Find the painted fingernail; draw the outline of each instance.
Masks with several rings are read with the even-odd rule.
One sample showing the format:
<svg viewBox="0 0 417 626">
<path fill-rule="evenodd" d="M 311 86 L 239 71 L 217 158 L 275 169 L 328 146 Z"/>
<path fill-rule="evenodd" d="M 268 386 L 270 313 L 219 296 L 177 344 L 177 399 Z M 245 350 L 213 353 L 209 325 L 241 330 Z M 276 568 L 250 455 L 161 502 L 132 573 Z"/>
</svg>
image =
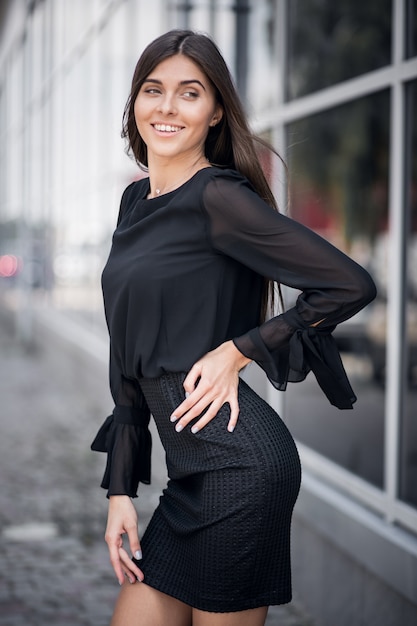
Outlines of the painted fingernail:
<svg viewBox="0 0 417 626">
<path fill-rule="evenodd" d="M 137 550 L 134 555 L 136 560 L 141 560 L 142 558 L 142 552 L 141 550 Z"/>
<path fill-rule="evenodd" d="M 123 582 L 122 583 L 119 579 L 118 581 L 119 585 L 122 586 Z"/>
<path fill-rule="evenodd" d="M 142 582 L 142 580 L 138 577 L 137 576 L 137 581 L 140 582 Z"/>
<path fill-rule="evenodd" d="M 185 391 L 185 398 L 188 398 L 190 394 L 189 392 Z"/>
<path fill-rule="evenodd" d="M 175 422 L 178 418 L 178 415 L 177 417 L 174 413 L 172 416 L 171 414 L 170 420 L 171 422 Z"/>
<path fill-rule="evenodd" d="M 228 426 L 228 430 L 231 434 L 234 430 L 235 426 L 231 425 L 232 426 Z"/>
<path fill-rule="evenodd" d="M 178 433 L 182 431 L 184 427 L 179 423 L 178 423 L 175 428 L 176 432 L 178 432 Z"/>
<path fill-rule="evenodd" d="M 192 433 L 195 434 L 199 431 L 199 427 L 196 425 L 192 427 L 191 430 Z"/>
</svg>

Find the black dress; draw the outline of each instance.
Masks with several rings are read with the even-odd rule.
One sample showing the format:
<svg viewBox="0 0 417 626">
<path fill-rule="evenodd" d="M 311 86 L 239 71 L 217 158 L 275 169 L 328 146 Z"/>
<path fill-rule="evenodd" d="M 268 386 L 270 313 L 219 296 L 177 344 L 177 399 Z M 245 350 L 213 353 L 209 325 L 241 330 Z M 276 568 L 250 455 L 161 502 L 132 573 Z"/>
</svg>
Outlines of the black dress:
<svg viewBox="0 0 417 626">
<path fill-rule="evenodd" d="M 147 584 L 196 608 L 216 612 L 226 612 L 288 602 L 291 598 L 290 549 L 290 522 L 300 483 L 300 464 L 293 439 L 279 416 L 241 380 L 239 387 L 239 421 L 233 433 L 226 431 L 230 408 L 225 404 L 214 420 L 194 435 L 190 425 L 179 434 L 168 418 L 184 398 L 183 379 L 197 359 L 231 338 L 241 352 L 258 363 L 276 388 L 284 390 L 288 381 L 302 381 L 311 369 L 330 401 L 340 408 L 351 408 L 355 397 L 347 379 L 331 333 L 336 324 L 352 316 L 375 297 L 375 285 L 365 270 L 310 230 L 273 210 L 254 192 L 247 180 L 235 171 L 209 167 L 201 170 L 176 190 L 149 200 L 149 179 L 132 183 L 124 192 L 110 256 L 103 273 L 103 291 L 110 338 L 110 386 L 116 406 L 94 440 L 92 448 L 109 453 L 102 485 L 110 494 L 136 496 L 138 482 L 149 483 L 151 444 L 148 423 L 152 412 L 166 453 L 169 482 L 141 542 L 144 559 L 140 563 Z M 259 326 L 261 298 L 264 276 L 302 291 L 293 308 Z"/>
</svg>

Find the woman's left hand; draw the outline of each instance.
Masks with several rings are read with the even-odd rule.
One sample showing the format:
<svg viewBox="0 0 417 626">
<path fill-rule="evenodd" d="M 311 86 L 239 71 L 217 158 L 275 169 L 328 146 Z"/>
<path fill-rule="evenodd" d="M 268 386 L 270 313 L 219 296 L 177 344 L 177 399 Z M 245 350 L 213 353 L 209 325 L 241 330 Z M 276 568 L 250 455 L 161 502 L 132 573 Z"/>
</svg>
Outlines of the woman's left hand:
<svg viewBox="0 0 417 626">
<path fill-rule="evenodd" d="M 236 348 L 232 341 L 227 341 L 214 350 L 209 352 L 193 365 L 183 384 L 187 397 L 176 409 L 171 416 L 171 421 L 176 423 L 175 427 L 178 433 L 191 421 L 203 413 L 207 409 L 203 416 L 193 425 L 192 432 L 194 433 L 200 430 L 210 422 L 217 414 L 223 404 L 230 403 L 230 419 L 228 425 L 229 432 L 233 431 L 236 425 L 239 413 L 238 396 L 239 371 L 251 361 Z"/>
</svg>

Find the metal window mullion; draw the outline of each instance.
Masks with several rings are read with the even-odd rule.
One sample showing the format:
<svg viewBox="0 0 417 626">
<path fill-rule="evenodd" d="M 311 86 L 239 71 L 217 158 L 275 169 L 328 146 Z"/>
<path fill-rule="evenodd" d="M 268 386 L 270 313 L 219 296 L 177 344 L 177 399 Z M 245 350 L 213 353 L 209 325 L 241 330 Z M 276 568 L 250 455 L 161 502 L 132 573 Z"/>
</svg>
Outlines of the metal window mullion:
<svg viewBox="0 0 417 626">
<path fill-rule="evenodd" d="M 280 68 L 277 87 L 277 108 L 281 109 L 284 103 L 284 99 L 286 78 L 286 53 L 288 30 L 286 27 L 287 21 L 287 12 L 286 0 L 277 0 L 277 23 L 275 23 L 277 48 L 276 53 L 280 61 Z M 287 204 L 287 188 L 288 183 L 284 166 L 277 158 L 274 157 L 272 172 L 272 190 L 276 198 L 281 212 L 286 212 Z M 267 401 L 278 414 L 284 418 L 285 411 L 286 395 L 277 391 L 269 382 L 267 385 L 266 396 Z M 285 130 L 283 120 L 272 126 L 272 143 L 282 158 L 286 161 L 286 153 Z"/>
<path fill-rule="evenodd" d="M 276 34 L 275 38 L 276 48 L 275 53 L 280 60 L 280 68 L 276 87 L 277 93 L 276 104 L 276 108 L 280 110 L 284 105 L 286 78 L 286 55 L 287 37 L 288 35 L 286 26 L 287 22 L 287 11 L 286 0 L 277 0 L 277 23 L 275 24 Z M 276 198 L 281 211 L 285 213 L 287 202 L 287 182 L 285 169 L 279 159 L 274 160 L 274 166 L 272 172 L 272 189 Z M 282 158 L 286 161 L 286 155 L 285 128 L 283 120 L 279 120 L 269 127 L 272 131 L 272 143 L 275 148 Z"/>
<path fill-rule="evenodd" d="M 386 337 L 387 348 L 386 353 L 385 439 L 384 468 L 386 499 L 386 507 L 385 512 L 387 521 L 393 522 L 397 514 L 395 504 L 398 493 L 399 461 L 399 432 L 403 401 L 404 349 L 404 330 L 405 316 L 404 297 L 405 241 L 404 185 L 405 149 L 404 119 L 405 107 L 404 85 L 399 78 L 394 82 L 391 92 L 390 145 L 389 191 L 389 242 L 387 263 L 388 291 Z M 394 38 L 393 47 L 393 70 L 401 64 L 403 55 L 404 11 L 404 0 L 398 0 L 393 7 Z"/>
<path fill-rule="evenodd" d="M 324 111 L 393 86 L 399 81 L 411 80 L 417 77 L 417 65 L 415 60 L 408 60 L 393 66 L 386 67 L 332 86 L 283 104 L 281 106 L 258 113 L 255 127 L 256 132 L 260 132 L 264 129 L 278 123 L 288 123 Z"/>
</svg>

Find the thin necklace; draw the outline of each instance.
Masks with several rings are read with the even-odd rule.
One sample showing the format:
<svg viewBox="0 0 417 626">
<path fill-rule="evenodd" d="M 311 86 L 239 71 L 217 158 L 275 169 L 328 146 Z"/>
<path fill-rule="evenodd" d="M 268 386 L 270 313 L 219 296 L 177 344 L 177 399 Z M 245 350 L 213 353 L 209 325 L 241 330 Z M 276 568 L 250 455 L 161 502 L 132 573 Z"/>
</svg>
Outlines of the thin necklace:
<svg viewBox="0 0 417 626">
<path fill-rule="evenodd" d="M 195 173 L 204 167 L 208 164 L 207 158 L 204 163 L 201 163 L 199 169 L 195 170 L 195 172 L 191 173 L 195 166 L 190 169 L 186 176 L 177 181 L 172 185 L 165 188 L 155 188 L 155 196 L 159 196 L 162 192 L 165 194 L 179 187 L 185 182 L 194 176 Z"/>
</svg>

